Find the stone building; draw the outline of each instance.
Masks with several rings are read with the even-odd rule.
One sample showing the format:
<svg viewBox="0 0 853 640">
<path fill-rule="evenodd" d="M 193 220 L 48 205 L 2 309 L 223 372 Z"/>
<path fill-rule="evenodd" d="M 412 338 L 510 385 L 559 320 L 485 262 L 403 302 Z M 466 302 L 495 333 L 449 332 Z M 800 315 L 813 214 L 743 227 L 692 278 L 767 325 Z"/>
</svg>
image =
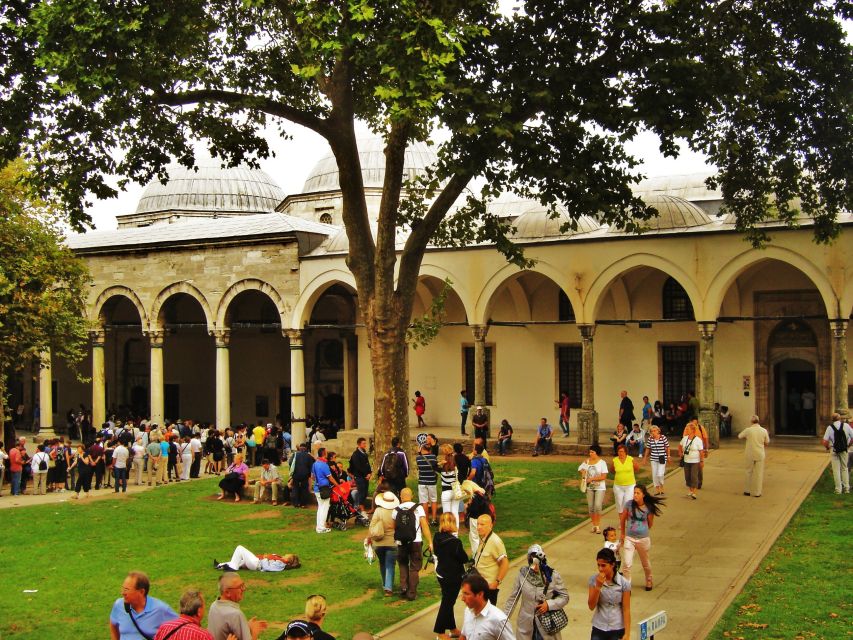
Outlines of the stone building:
<svg viewBox="0 0 853 640">
<path fill-rule="evenodd" d="M 626 389 L 638 408 L 644 395 L 668 403 L 695 389 L 706 420 L 712 422 L 715 403 L 731 408 L 736 432 L 756 413 L 773 434 L 815 435 L 834 410 L 847 410 L 849 399 L 846 332 L 853 307 L 853 258 L 845 248 L 853 216 L 842 216 L 842 236 L 831 246 L 816 245 L 807 218 L 795 229 L 773 228 L 770 246 L 756 251 L 736 231 L 731 217 L 719 216 L 721 196 L 705 187 L 703 174 L 651 179 L 637 188 L 661 213 L 642 236 L 630 235 L 583 217 L 569 233 L 559 231 L 568 211 L 554 221 L 538 203 L 506 195 L 490 206 L 514 222 L 516 238 L 537 265 L 523 272 L 506 264 L 493 247 L 429 248 L 424 259 L 414 314 L 422 314 L 449 281 L 444 327 L 430 346 L 409 350 L 409 387 L 427 396 L 429 424 L 457 425 L 459 390 L 468 388 L 473 403 L 488 405 L 494 419 L 507 418 L 517 430 L 533 430 L 542 415 L 556 421 L 555 400 L 564 389 L 571 397 L 573 426 L 587 442 L 596 424 L 607 431 L 616 423 L 620 390 Z M 260 170 L 220 168 L 214 161 L 201 161 L 198 173 L 174 167 L 169 183 L 148 186 L 134 214 L 119 217 L 119 229 L 72 236 L 68 242 L 88 263 L 94 280 L 87 310 L 92 324 L 92 358 L 81 370 L 92 382 L 79 383 L 60 361 L 43 370 L 39 384 L 43 425 L 62 424 L 67 409 L 82 404 L 92 408 L 96 425 L 110 408 L 126 407 L 150 415 L 154 421 L 190 417 L 219 425 L 294 416 L 297 431 L 305 414 L 334 416 L 350 427 L 372 427 L 372 376 L 353 280 L 344 263 L 348 240 L 341 226 L 341 194 L 331 153 L 311 170 L 301 193 L 286 195 Z M 362 140 L 362 165 L 370 212 L 376 215 L 384 173 L 381 140 Z M 406 174 L 414 175 L 432 161 L 431 149 L 417 144 L 407 153 Z M 814 411 L 803 407 L 803 393 L 815 395 Z"/>
</svg>

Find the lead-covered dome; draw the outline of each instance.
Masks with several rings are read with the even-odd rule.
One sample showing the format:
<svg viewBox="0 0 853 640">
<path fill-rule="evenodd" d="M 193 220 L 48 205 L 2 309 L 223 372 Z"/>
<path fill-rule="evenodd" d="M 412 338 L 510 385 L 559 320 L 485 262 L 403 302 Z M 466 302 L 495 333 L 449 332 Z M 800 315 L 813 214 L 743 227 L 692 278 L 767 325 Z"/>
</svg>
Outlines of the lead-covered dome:
<svg viewBox="0 0 853 640">
<path fill-rule="evenodd" d="M 365 188 L 381 188 L 384 182 L 385 170 L 384 139 L 380 136 L 372 136 L 358 139 L 357 143 L 364 185 Z M 305 182 L 301 193 L 309 193 L 340 190 L 339 172 L 334 155 L 330 152 L 316 163 Z M 425 168 L 435 163 L 436 155 L 430 146 L 423 142 L 414 142 L 406 149 L 404 164 L 404 179 L 411 179 L 423 173 Z"/>
<path fill-rule="evenodd" d="M 640 221 L 640 224 L 649 230 L 656 230 L 661 231 L 683 229 L 706 225 L 712 221 L 709 215 L 697 206 L 683 198 L 662 194 L 657 194 L 643 197 L 644 202 L 658 211 L 658 216 L 645 221 Z"/>
<path fill-rule="evenodd" d="M 599 226 L 595 220 L 588 216 L 580 216 L 574 223 L 567 209 L 561 205 L 556 206 L 557 217 L 552 217 L 547 207 L 538 203 L 527 210 L 514 222 L 515 232 L 511 235 L 515 239 L 553 238 L 563 237 L 592 232 L 598 230 Z M 562 231 L 564 224 L 566 229 Z"/>
<path fill-rule="evenodd" d="M 242 165 L 231 168 L 222 168 L 222 160 L 209 157 L 196 157 L 197 171 L 175 163 L 167 168 L 169 179 L 165 185 L 158 180 L 151 181 L 145 188 L 137 206 L 136 215 L 163 212 L 179 212 L 230 214 L 248 214 L 271 213 L 284 198 L 283 190 L 263 171 Z"/>
</svg>

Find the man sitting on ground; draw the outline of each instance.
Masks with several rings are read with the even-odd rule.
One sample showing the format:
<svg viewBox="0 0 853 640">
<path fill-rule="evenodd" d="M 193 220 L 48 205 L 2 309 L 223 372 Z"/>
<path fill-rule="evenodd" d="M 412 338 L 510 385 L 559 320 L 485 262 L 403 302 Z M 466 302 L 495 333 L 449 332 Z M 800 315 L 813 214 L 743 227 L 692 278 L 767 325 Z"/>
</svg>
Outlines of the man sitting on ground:
<svg viewBox="0 0 853 640">
<path fill-rule="evenodd" d="M 271 490 L 272 504 L 275 507 L 278 503 L 278 495 L 281 488 L 282 481 L 276 466 L 271 464 L 269 460 L 265 458 L 261 461 L 262 467 L 261 477 L 256 481 L 253 503 L 257 503 L 263 500 L 267 490 Z"/>
</svg>

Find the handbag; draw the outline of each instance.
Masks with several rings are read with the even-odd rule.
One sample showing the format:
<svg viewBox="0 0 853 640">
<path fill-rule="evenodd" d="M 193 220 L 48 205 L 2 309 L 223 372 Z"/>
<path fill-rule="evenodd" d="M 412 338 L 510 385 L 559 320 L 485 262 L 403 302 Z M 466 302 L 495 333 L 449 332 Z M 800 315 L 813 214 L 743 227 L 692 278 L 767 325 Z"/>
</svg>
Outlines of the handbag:
<svg viewBox="0 0 853 640">
<path fill-rule="evenodd" d="M 459 479 L 455 479 L 451 485 L 452 496 L 453 500 L 458 501 L 463 499 L 464 493 L 458 480 Z"/>
<path fill-rule="evenodd" d="M 685 459 L 686 455 L 689 453 L 690 446 L 695 438 L 689 440 L 683 452 L 683 454 L 680 460 L 679 461 L 679 466 L 684 468 L 685 464 Z"/>
<path fill-rule="evenodd" d="M 549 635 L 553 635 L 565 628 L 568 624 L 568 617 L 563 608 L 559 609 L 549 610 L 544 613 L 536 615 L 544 631 Z M 550 581 L 547 581 L 543 589 L 543 596 L 546 594 Z"/>
<path fill-rule="evenodd" d="M 471 562 L 465 564 L 465 571 L 463 575 L 463 580 L 468 577 L 481 575 L 476 566 L 484 551 L 487 542 L 492 532 L 490 532 L 485 539 L 480 542 L 479 553 Z"/>
<path fill-rule="evenodd" d="M 666 464 L 667 459 L 665 454 L 661 454 L 663 455 L 659 455 L 658 460 L 659 464 Z"/>
<path fill-rule="evenodd" d="M 331 485 L 319 486 L 319 494 L 321 499 L 326 500 L 330 498 L 331 494 Z"/>
<path fill-rule="evenodd" d="M 586 475 L 584 475 L 581 480 L 580 485 L 580 489 L 581 493 L 586 493 L 587 489 L 587 480 Z"/>
</svg>

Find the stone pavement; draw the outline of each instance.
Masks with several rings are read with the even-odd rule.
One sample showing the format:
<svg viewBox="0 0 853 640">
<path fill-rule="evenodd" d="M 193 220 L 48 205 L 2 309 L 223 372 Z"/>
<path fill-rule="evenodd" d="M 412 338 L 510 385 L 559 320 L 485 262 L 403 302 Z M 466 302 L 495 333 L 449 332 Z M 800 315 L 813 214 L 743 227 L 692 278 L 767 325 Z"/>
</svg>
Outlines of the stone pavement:
<svg viewBox="0 0 853 640">
<path fill-rule="evenodd" d="M 652 592 L 645 592 L 642 568 L 636 555 L 633 570 L 636 587 L 632 594 L 632 620 L 636 622 L 662 610 L 668 613 L 669 625 L 656 636 L 659 640 L 700 640 L 708 637 L 715 623 L 752 574 L 825 469 L 828 459 L 817 439 L 802 439 L 790 444 L 780 444 L 772 440 L 767 459 L 763 497 L 743 497 L 743 442 L 727 440 L 709 456 L 704 473 L 704 487 L 695 501 L 686 498 L 683 477 L 679 470 L 666 477 L 667 501 L 662 516 L 656 519 L 652 532 L 651 560 L 655 586 Z M 569 626 L 561 633 L 564 640 L 589 638 L 591 614 L 587 606 L 587 580 L 596 571 L 595 555 L 602 545 L 602 536 L 591 534 L 588 520 L 543 545 L 550 564 L 559 570 L 570 593 Z M 435 637 L 432 628 L 438 606 L 425 604 L 424 610 L 380 632 L 376 637 L 392 640 L 409 640 Z M 502 607 L 521 564 L 522 558 L 513 563 L 498 601 Z M 617 516 L 612 507 L 603 515 L 602 524 L 616 526 Z M 456 622 L 461 626 L 464 606 L 457 601 Z M 631 639 L 640 638 L 635 628 Z"/>
</svg>

